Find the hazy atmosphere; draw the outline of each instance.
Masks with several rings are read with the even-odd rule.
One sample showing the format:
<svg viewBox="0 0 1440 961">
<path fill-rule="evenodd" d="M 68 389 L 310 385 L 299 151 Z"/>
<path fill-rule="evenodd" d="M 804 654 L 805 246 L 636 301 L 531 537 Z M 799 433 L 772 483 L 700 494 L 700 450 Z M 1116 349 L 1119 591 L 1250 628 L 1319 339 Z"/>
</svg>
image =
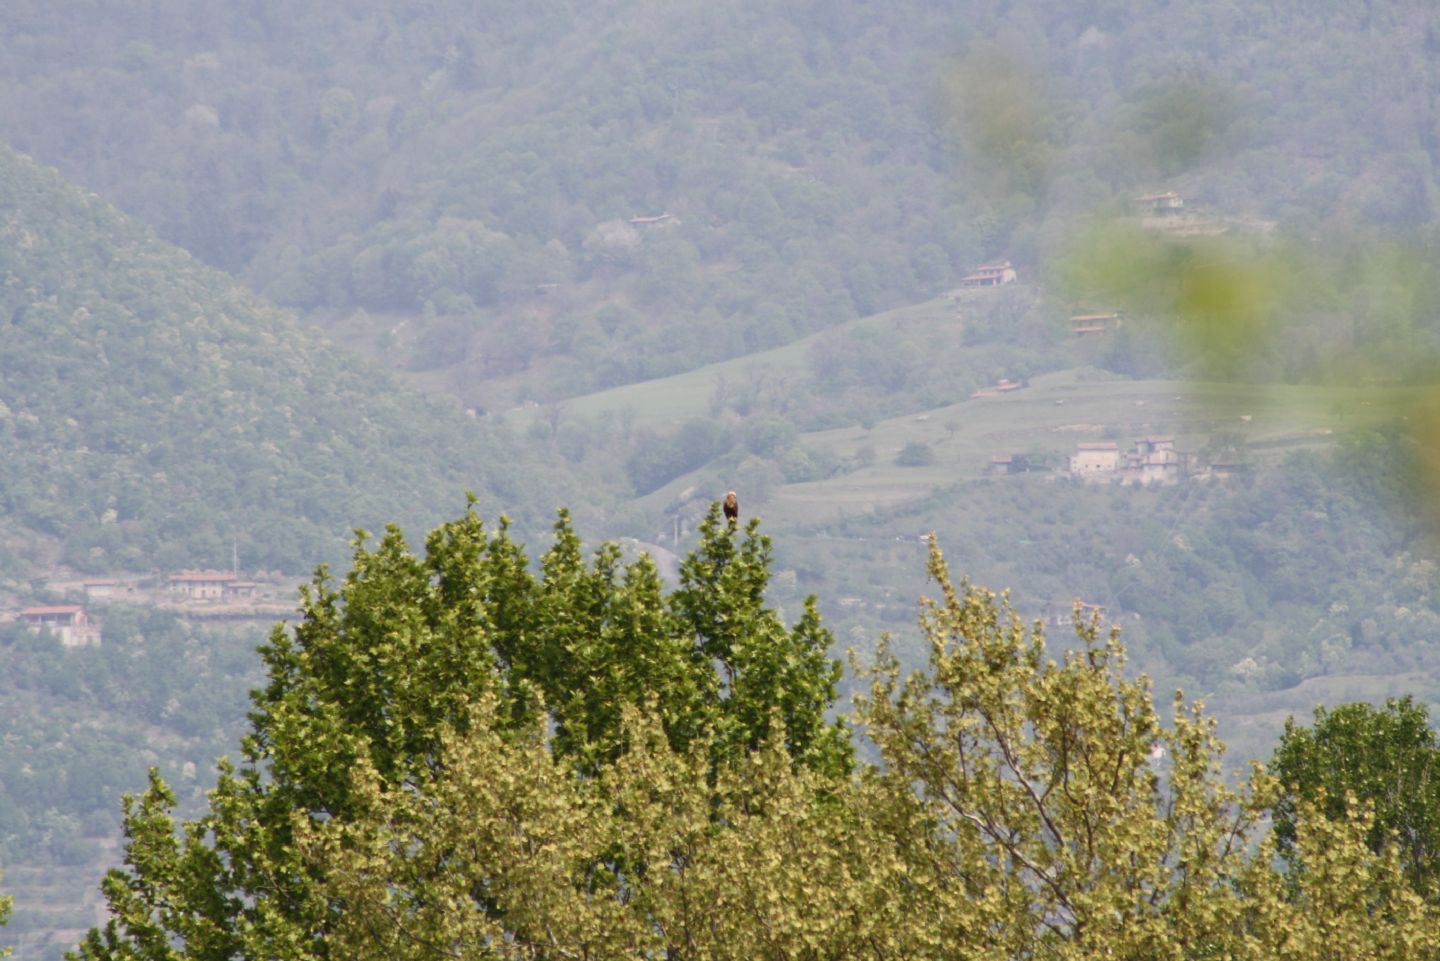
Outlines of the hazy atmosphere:
<svg viewBox="0 0 1440 961">
<path fill-rule="evenodd" d="M 0 10 L 0 921 L 15 961 L 232 959 L 749 958 L 1440 958 L 1440 746 L 1429 715 L 1440 681 L 1440 15 L 1421 0 L 892 0 L 475 0 L 3 0 Z"/>
</svg>

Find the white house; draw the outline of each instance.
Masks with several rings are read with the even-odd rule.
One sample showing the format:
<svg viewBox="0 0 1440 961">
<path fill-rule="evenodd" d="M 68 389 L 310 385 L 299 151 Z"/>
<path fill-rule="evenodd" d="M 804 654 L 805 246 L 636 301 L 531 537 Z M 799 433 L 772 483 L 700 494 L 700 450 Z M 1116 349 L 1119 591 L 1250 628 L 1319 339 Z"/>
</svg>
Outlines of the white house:
<svg viewBox="0 0 1440 961">
<path fill-rule="evenodd" d="M 1070 459 L 1070 473 L 1082 477 L 1111 474 L 1118 470 L 1120 465 L 1120 452 L 1117 445 L 1113 440 L 1103 442 L 1082 442 L 1077 445 L 1077 451 Z"/>
</svg>

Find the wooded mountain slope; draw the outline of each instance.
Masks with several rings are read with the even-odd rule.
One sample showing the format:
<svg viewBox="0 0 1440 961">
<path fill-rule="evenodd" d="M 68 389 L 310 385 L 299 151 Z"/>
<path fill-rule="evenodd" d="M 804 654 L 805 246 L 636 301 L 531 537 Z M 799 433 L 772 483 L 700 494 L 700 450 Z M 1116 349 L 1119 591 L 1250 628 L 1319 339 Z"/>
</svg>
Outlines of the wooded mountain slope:
<svg viewBox="0 0 1440 961">
<path fill-rule="evenodd" d="M 1008 257 L 1030 273 L 1047 270 L 1080 216 L 1153 189 L 1180 189 L 1190 204 L 1317 234 L 1354 224 L 1423 225 L 1436 209 L 1436 29 L 1426 3 L 1105 2 L 933 4 L 705 2 L 386 3 L 156 2 L 87 8 L 79 30 L 75 5 L 17 0 L 0 13 L 0 134 L 154 225 L 158 232 L 278 300 L 337 319 L 363 308 L 373 319 L 353 326 L 356 342 L 418 371 L 444 371 L 439 385 L 484 408 L 513 402 L 521 389 L 544 400 L 667 374 L 785 342 L 864 313 L 933 295 L 984 258 Z"/>
<path fill-rule="evenodd" d="M 104 203 L 8 148 L 0 148 L 0 445 L 0 505 L 8 531 L 64 544 L 64 560 L 83 569 L 106 570 L 229 564 L 233 539 L 245 564 L 303 570 L 340 552 L 351 528 L 409 518 L 422 523 L 461 502 L 467 489 L 526 521 L 554 509 L 545 492 L 560 479 L 531 469 L 512 441 L 448 406 L 421 399 L 302 328 L 219 272 L 200 264 Z"/>
</svg>

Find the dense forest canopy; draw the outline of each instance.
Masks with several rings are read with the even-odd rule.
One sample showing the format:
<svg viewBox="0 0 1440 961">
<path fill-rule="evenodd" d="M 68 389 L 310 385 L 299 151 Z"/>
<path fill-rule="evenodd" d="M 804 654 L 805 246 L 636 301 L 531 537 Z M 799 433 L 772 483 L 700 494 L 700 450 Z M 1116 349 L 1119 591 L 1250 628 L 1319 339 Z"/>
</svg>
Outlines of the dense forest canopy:
<svg viewBox="0 0 1440 961">
<path fill-rule="evenodd" d="M 273 298 L 326 316 L 401 315 L 360 324 L 355 336 L 377 352 L 403 344 L 407 367 L 449 371 L 445 388 L 482 407 L 512 402 L 521 385 L 486 381 L 527 371 L 525 391 L 549 399 L 663 374 L 767 346 L 945 288 L 978 261 L 1003 256 L 1042 276 L 1073 235 L 1076 218 L 1163 186 L 1232 217 L 1274 223 L 1308 238 L 1365 223 L 1410 228 L 1428 223 L 1435 204 L 1434 26 L 1423 3 L 1339 4 L 971 4 L 899 3 L 878 14 L 865 4 L 570 4 L 428 4 L 422 11 L 385 4 L 153 3 L 136 10 L 99 6 L 77 32 L 64 5 L 19 2 L 6 10 L 0 135 L 121 205 L 206 261 L 238 273 Z"/>
</svg>

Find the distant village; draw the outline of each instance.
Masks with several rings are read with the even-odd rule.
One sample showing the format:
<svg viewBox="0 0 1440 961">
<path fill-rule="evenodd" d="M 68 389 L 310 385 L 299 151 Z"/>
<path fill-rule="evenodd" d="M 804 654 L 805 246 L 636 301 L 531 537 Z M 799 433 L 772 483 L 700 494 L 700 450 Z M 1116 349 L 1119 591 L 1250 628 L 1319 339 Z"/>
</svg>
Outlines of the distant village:
<svg viewBox="0 0 1440 961">
<path fill-rule="evenodd" d="M 1186 474 L 1187 458 L 1176 450 L 1173 435 L 1139 437 L 1130 450 L 1122 451 L 1116 441 L 1081 442 L 1068 461 L 1068 474 L 1084 481 L 1130 485 L 1175 484 Z"/>
<path fill-rule="evenodd" d="M 1198 464 L 1192 454 L 1178 450 L 1173 435 L 1149 435 L 1137 438 L 1128 449 L 1113 440 L 1076 443 L 1075 452 L 1066 458 L 1058 473 L 1085 483 L 1127 486 L 1150 486 L 1173 485 L 1188 477 L 1211 479 L 1221 479 L 1232 474 L 1238 465 L 1226 462 Z M 1039 467 L 1032 459 L 1020 454 L 997 454 L 990 457 L 989 474 L 1002 475 L 1032 472 Z"/>
<path fill-rule="evenodd" d="M 1174 484 L 1189 476 L 1223 477 L 1232 472 L 1232 464 L 1206 464 L 1203 469 L 1193 462 L 1193 456 L 1177 449 L 1173 435 L 1140 436 L 1127 450 L 1116 441 L 1081 442 L 1058 471 L 1083 482 L 1142 486 Z M 1133 199 L 1133 210 L 1145 227 L 1173 233 L 1223 233 L 1227 228 L 1222 222 L 1200 216 L 1187 209 L 1184 198 L 1173 190 L 1139 195 Z M 952 300 L 961 301 L 969 291 L 1007 286 L 1019 280 L 1017 270 L 1009 260 L 976 265 L 948 295 Z M 1070 331 L 1078 337 L 1101 335 L 1120 329 L 1124 319 L 1118 311 L 1078 313 L 1070 316 Z M 1021 454 L 996 454 L 990 458 L 989 473 L 1001 475 L 1034 471 L 1040 465 Z M 970 395 L 974 399 L 998 397 L 1028 387 L 1028 383 L 1002 379 L 992 385 L 980 387 Z"/>
<path fill-rule="evenodd" d="M 190 620 L 269 621 L 295 616 L 297 581 L 275 572 L 257 572 L 252 578 L 243 578 L 237 571 L 189 570 L 167 574 L 49 582 L 47 592 L 65 597 L 66 602 L 27 606 L 16 610 L 0 611 L 0 624 L 19 623 L 36 632 L 50 632 L 66 647 L 98 645 L 102 639 L 103 618 L 96 610 L 118 603 L 164 609 Z"/>
</svg>

